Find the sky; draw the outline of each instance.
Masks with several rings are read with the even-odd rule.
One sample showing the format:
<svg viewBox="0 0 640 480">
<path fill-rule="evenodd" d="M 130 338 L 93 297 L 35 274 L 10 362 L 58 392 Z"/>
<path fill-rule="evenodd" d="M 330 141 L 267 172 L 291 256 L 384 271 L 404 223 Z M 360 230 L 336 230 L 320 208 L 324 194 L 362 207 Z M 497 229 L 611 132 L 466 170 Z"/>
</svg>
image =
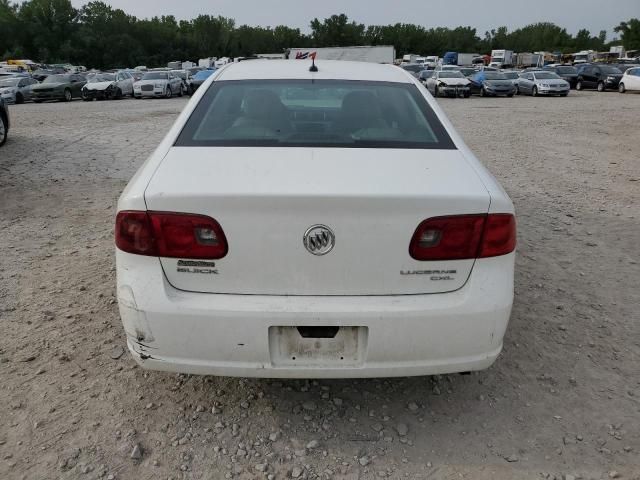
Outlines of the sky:
<svg viewBox="0 0 640 480">
<path fill-rule="evenodd" d="M 310 19 L 317 18 L 323 19 L 333 14 L 346 13 L 350 19 L 367 25 L 374 24 L 413 23 L 428 27 L 453 27 L 462 25 L 475 27 L 481 37 L 485 31 L 505 25 L 511 30 L 525 25 L 541 21 L 553 22 L 574 34 L 581 28 L 587 28 L 596 36 L 600 30 L 607 30 L 609 40 L 613 35 L 613 28 L 622 21 L 632 18 L 640 18 L 640 0 L 399 0 L 181 0 L 104 0 L 115 7 L 140 18 L 165 15 L 172 15 L 179 19 L 189 19 L 201 14 L 219 15 L 236 19 L 237 26 L 242 24 L 266 26 L 287 25 L 308 32 Z M 84 0 L 71 0 L 75 7 L 79 7 L 88 2 Z"/>
</svg>

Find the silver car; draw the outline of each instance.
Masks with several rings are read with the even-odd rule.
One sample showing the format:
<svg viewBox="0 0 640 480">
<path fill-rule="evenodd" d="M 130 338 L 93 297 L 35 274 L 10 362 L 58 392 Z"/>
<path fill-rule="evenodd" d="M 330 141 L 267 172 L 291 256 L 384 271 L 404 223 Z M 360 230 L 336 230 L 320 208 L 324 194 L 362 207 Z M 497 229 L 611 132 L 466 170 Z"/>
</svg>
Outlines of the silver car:
<svg viewBox="0 0 640 480">
<path fill-rule="evenodd" d="M 25 101 L 31 99 L 31 93 L 33 86 L 38 84 L 37 80 L 27 77 L 9 77 L 0 79 L 0 95 L 4 101 L 8 103 L 21 104 Z"/>
<path fill-rule="evenodd" d="M 556 73 L 545 71 L 530 71 L 522 74 L 518 80 L 517 85 L 517 93 L 524 94 L 529 94 L 533 96 L 544 95 L 555 95 L 566 96 L 569 94 L 570 84 L 561 78 Z"/>
<path fill-rule="evenodd" d="M 151 71 L 146 73 L 139 81 L 134 83 L 134 94 L 135 98 L 152 97 L 161 97 L 170 98 L 174 95 L 183 96 L 183 82 L 181 78 L 170 72 L 164 71 Z"/>
</svg>

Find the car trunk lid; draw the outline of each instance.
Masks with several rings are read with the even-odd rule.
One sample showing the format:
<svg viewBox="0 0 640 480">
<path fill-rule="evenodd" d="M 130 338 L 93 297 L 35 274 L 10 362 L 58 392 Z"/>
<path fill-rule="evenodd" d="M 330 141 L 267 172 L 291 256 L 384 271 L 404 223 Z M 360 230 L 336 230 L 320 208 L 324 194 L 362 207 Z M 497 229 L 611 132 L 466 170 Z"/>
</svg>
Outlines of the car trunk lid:
<svg viewBox="0 0 640 480">
<path fill-rule="evenodd" d="M 458 150 L 301 148 L 239 148 L 173 147 L 164 159 L 148 185 L 145 198 L 149 210 L 200 214 L 210 216 L 219 222 L 228 240 L 228 255 L 206 268 L 190 268 L 191 263 L 172 258 L 160 258 L 167 280 L 176 288 L 188 291 L 233 294 L 291 295 L 390 295 L 437 293 L 457 290 L 465 284 L 475 260 L 419 262 L 408 255 L 409 243 L 418 225 L 427 218 L 449 215 L 487 213 L 490 200 L 488 192 L 473 169 Z M 324 256 L 313 255 L 305 246 L 304 235 L 313 225 L 325 225 L 335 234 L 335 247 Z"/>
</svg>

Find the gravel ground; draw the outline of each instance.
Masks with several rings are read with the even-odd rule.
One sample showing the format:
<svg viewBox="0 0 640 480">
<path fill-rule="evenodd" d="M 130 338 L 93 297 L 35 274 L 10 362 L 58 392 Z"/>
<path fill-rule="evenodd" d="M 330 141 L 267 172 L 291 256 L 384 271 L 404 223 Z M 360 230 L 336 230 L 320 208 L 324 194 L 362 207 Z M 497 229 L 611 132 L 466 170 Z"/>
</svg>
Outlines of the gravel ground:
<svg viewBox="0 0 640 480">
<path fill-rule="evenodd" d="M 471 147 L 498 177 L 514 200 L 519 216 L 519 249 L 516 280 L 516 300 L 503 354 L 490 370 L 470 375 L 359 381 L 276 381 L 185 376 L 142 371 L 128 355 L 117 310 L 112 234 L 116 199 L 131 175 L 156 145 L 185 104 L 185 99 L 12 106 L 13 126 L 8 144 L 0 150 L 0 380 L 0 479 L 177 479 L 264 478 L 347 479 L 394 478 L 427 479 L 640 478 L 640 265 L 640 167 L 638 163 L 638 127 L 640 96 L 574 91 L 568 98 L 441 99 L 441 103 Z"/>
</svg>

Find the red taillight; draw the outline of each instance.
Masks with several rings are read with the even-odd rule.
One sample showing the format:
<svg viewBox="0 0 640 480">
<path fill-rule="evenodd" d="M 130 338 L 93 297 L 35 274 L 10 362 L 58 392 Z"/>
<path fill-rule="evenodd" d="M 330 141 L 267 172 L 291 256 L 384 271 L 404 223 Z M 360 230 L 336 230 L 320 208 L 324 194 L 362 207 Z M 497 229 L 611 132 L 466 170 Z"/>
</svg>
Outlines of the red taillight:
<svg viewBox="0 0 640 480">
<path fill-rule="evenodd" d="M 141 255 L 190 259 L 218 259 L 223 257 L 227 254 L 228 248 L 226 238 L 220 225 L 213 219 L 206 216 L 191 214 L 159 212 L 123 211 L 118 213 L 116 220 L 116 244 L 118 248 L 126 252 Z"/>
<path fill-rule="evenodd" d="M 514 216 L 510 214 L 489 214 L 486 221 L 481 250 L 478 258 L 484 258 L 504 255 L 513 252 L 516 247 L 516 221 Z"/>
<path fill-rule="evenodd" d="M 116 246 L 121 250 L 128 253 L 143 255 L 157 256 L 156 242 L 152 227 L 147 212 L 135 211 L 122 211 L 117 214 L 115 233 Z"/>
<path fill-rule="evenodd" d="M 492 214 L 488 215 L 462 215 L 432 218 L 424 221 L 419 225 L 412 238 L 409 251 L 412 258 L 422 261 L 453 260 L 469 259 L 498 256 L 508 254 L 514 250 L 516 241 L 515 220 L 514 216 L 510 214 Z"/>
</svg>

